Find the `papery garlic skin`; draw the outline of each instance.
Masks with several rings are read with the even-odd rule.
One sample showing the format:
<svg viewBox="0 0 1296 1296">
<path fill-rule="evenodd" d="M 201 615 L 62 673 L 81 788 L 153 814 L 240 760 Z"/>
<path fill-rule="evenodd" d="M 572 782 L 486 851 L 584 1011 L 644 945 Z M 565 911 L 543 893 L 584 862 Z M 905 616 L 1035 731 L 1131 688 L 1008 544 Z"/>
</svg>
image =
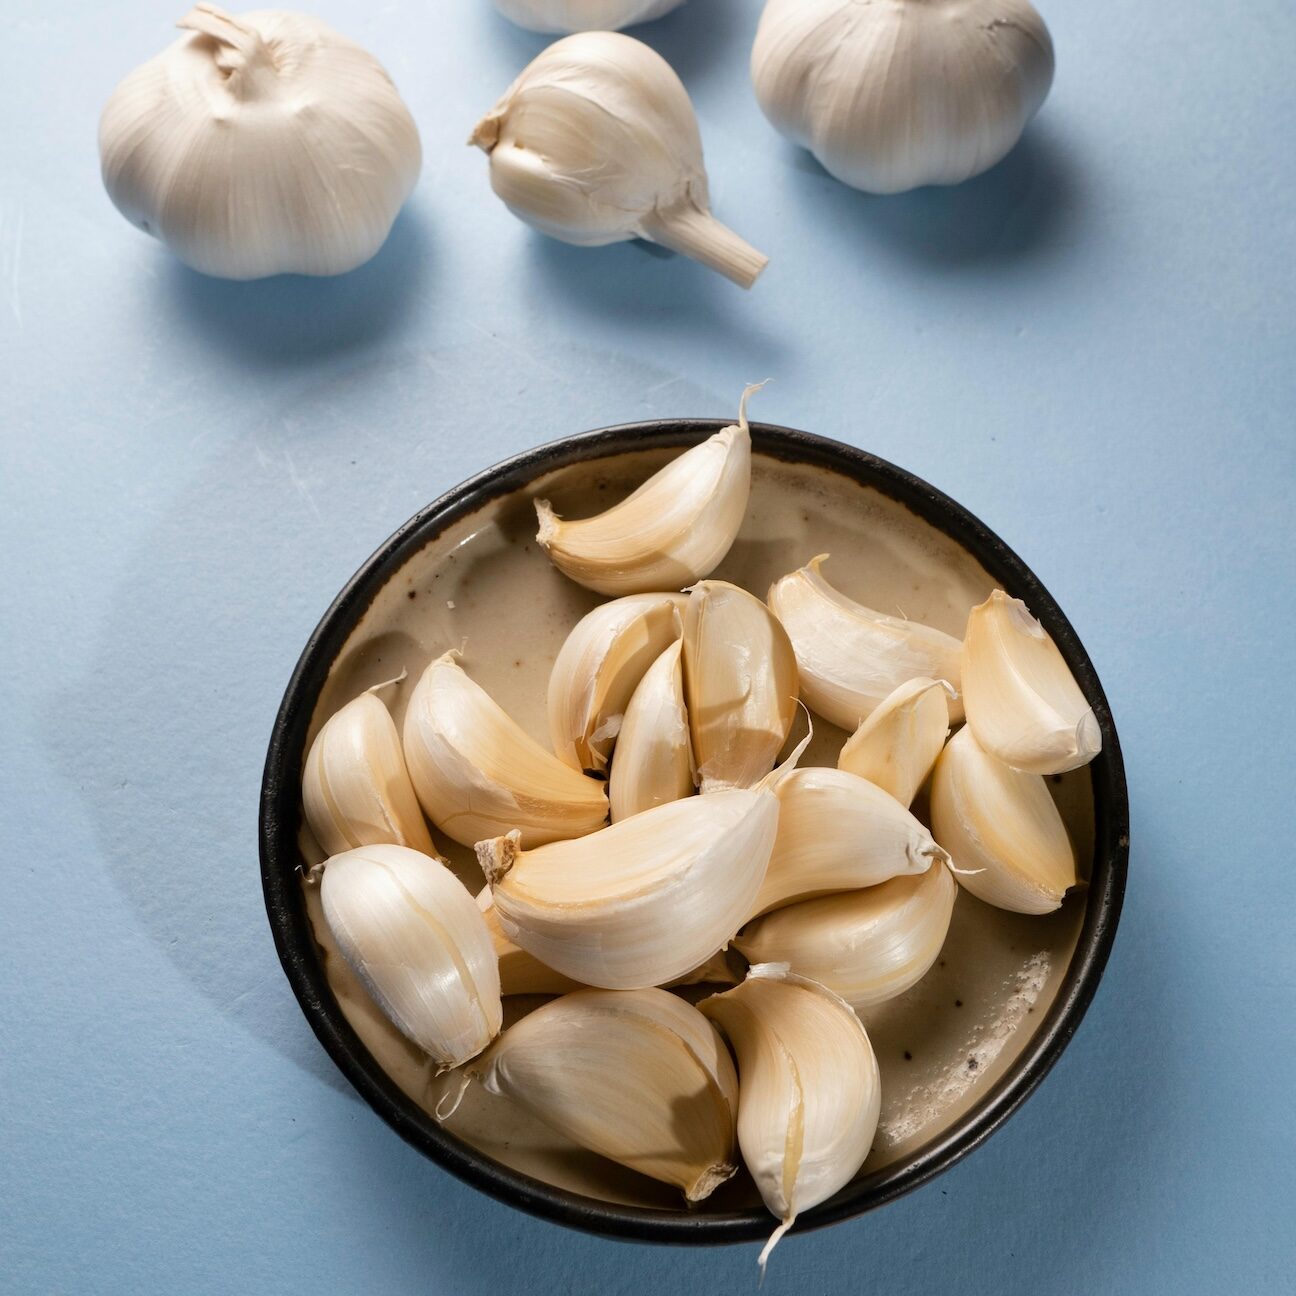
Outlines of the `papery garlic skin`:
<svg viewBox="0 0 1296 1296">
<path fill-rule="evenodd" d="M 654 20 L 678 7 L 684 0 L 495 0 L 496 7 L 507 18 L 526 29 L 547 34 L 561 34 L 597 30 L 619 30 L 625 27 Z"/>
<path fill-rule="evenodd" d="M 1078 883 L 1074 850 L 1060 814 L 1043 777 L 1014 770 L 982 750 L 969 726 L 955 733 L 935 765 L 931 786 L 932 832 L 951 855 L 959 884 L 978 898 L 997 907 L 1025 914 L 1043 914 L 1058 909 L 1067 891 Z"/>
<path fill-rule="evenodd" d="M 920 677 L 901 684 L 871 712 L 840 751 L 837 767 L 863 778 L 893 795 L 903 805 L 908 807 L 929 774 L 947 739 L 950 725 L 948 697 L 954 690 L 946 682 Z"/>
<path fill-rule="evenodd" d="M 1054 73 L 1054 49 L 1044 21 L 1027 0 L 857 0 L 767 0 L 750 58 L 752 78 L 762 111 L 781 133 L 809 150 L 832 175 L 853 187 L 879 194 L 897 193 L 925 184 L 956 184 L 991 167 L 1009 152 L 1048 94 Z"/>
<path fill-rule="evenodd" d="M 679 635 L 681 615 L 687 599 L 681 594 L 645 594 L 628 596 L 597 607 L 580 620 L 567 637 L 554 663 L 549 680 L 547 702 L 551 739 L 557 756 L 573 768 L 588 772 L 605 771 L 632 695 L 650 666 Z"/>
<path fill-rule="evenodd" d="M 452 839 L 464 845 L 517 829 L 525 846 L 592 833 L 606 821 L 607 801 L 604 784 L 569 767 L 530 738 L 457 663 L 451 651 L 428 665 L 411 695 L 405 717 L 402 736 L 407 767 L 418 798 L 431 821 Z"/>
<path fill-rule="evenodd" d="M 1101 751 L 1102 734 L 1095 716 L 1055 643 L 1022 602 L 996 589 L 986 602 L 971 610 L 962 655 L 967 720 L 981 748 L 1011 767 L 1040 775 L 1065 772 L 1088 763 Z"/>
<path fill-rule="evenodd" d="M 476 896 L 476 902 L 485 919 L 496 955 L 502 996 L 536 994 L 542 995 L 563 994 L 585 987 L 549 968 L 508 938 L 502 930 L 488 885 Z"/>
<path fill-rule="evenodd" d="M 243 280 L 278 274 L 337 275 L 361 265 L 379 251 L 422 166 L 419 136 L 412 118 L 383 67 L 363 49 L 307 14 L 263 9 L 234 17 L 211 4 L 198 4 L 178 23 L 187 34 L 122 80 L 100 117 L 99 142 L 103 179 L 111 200 L 131 222 L 162 240 L 183 262 L 208 275 Z"/>
<path fill-rule="evenodd" d="M 939 955 L 947 935 L 958 888 L 949 868 L 937 861 L 922 874 L 897 877 L 875 886 L 801 902 L 781 908 L 752 921 L 734 938 L 733 945 L 753 963 L 786 963 L 795 972 L 825 985 L 858 1011 L 901 995 L 924 977 Z"/>
<path fill-rule="evenodd" d="M 470 141 L 491 156 L 491 187 L 515 215 L 550 237 L 581 246 L 598 246 L 643 237 L 698 260 L 745 287 L 750 287 L 769 260 L 711 216 L 701 142 L 691 101 L 679 78 L 661 56 L 632 37 L 601 31 L 571 35 L 546 48 L 520 75 L 473 132 Z"/>
<path fill-rule="evenodd" d="M 827 1199 L 855 1177 L 869 1154 L 880 1114 L 881 1084 L 876 1059 L 865 1029 L 848 1004 L 825 987 L 790 972 L 784 964 L 753 965 L 741 986 L 702 1001 L 698 1010 L 719 1026 L 737 1053 L 739 1081 L 738 1140 L 742 1155 L 768 1209 L 781 1221 L 759 1256 L 762 1270 L 774 1246 L 799 1214 Z"/>
<path fill-rule="evenodd" d="M 961 641 L 924 624 L 877 612 L 845 596 L 829 584 L 819 569 L 829 555 L 820 555 L 805 566 L 775 582 L 768 594 L 768 604 L 787 632 L 795 649 L 802 696 L 808 706 L 829 721 L 851 732 L 900 685 L 918 676 L 948 681 L 956 692 L 960 689 Z M 956 723 L 963 719 L 961 698 L 949 700 L 950 720 Z"/>
<path fill-rule="evenodd" d="M 663 652 L 644 675 L 626 709 L 609 778 L 611 817 L 613 824 L 647 810 L 691 795 L 694 790 L 693 765 L 687 712 L 683 696 L 682 642 L 678 639 Z"/>
<path fill-rule="evenodd" d="M 922 824 L 890 794 L 866 780 L 845 771 L 810 767 L 784 775 L 777 792 L 780 807 L 777 837 L 760 890 L 749 914 L 754 916 L 794 902 L 836 892 L 874 886 L 895 877 L 926 872 L 933 862 L 948 864 L 949 856 Z"/>
<path fill-rule="evenodd" d="M 484 918 L 471 895 L 441 861 L 400 845 L 368 845 L 332 857 L 323 864 L 320 897 L 326 923 L 344 958 L 394 1025 L 445 1069 L 474 1058 L 500 1032 L 502 1013 L 496 956 Z"/>
<path fill-rule="evenodd" d="M 739 423 L 724 429 L 674 458 L 617 505 L 589 519 L 567 520 L 559 518 L 546 499 L 535 501 L 539 525 L 537 540 L 558 569 L 584 587 L 612 596 L 682 588 L 710 574 L 728 553 L 745 516 L 750 489 L 751 447 L 745 404 L 754 387 L 746 389 L 740 404 Z"/>
<path fill-rule="evenodd" d="M 684 616 L 683 643 L 684 690 L 699 788 L 705 794 L 724 789 L 752 787 L 771 771 L 795 719 L 798 682 L 796 657 L 786 631 L 765 605 L 741 588 L 726 582 L 706 580 L 692 587 Z"/>
<path fill-rule="evenodd" d="M 687 1002 L 658 988 L 624 991 L 584 990 L 550 1002 L 518 1021 L 469 1070 L 490 1093 L 505 1097 L 571 1141 L 643 1174 L 679 1187 L 689 1202 L 700 1201 L 736 1172 L 735 1117 L 738 1107 L 738 1082 L 728 1051 L 712 1025 Z"/>
</svg>

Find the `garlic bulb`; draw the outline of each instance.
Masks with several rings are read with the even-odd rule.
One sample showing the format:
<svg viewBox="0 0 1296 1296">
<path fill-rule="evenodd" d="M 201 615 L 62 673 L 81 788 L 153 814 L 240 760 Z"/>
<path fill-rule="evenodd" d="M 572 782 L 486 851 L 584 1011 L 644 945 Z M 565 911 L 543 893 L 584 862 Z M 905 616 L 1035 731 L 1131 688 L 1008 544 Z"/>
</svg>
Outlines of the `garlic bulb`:
<svg viewBox="0 0 1296 1296">
<path fill-rule="evenodd" d="M 934 834 L 951 854 L 960 884 L 977 897 L 1000 908 L 1027 914 L 1042 914 L 1058 909 L 1067 890 L 1078 883 L 1075 856 L 1065 825 L 1042 777 L 1009 768 L 979 747 L 972 729 L 966 726 L 952 737 L 936 763 L 931 786 L 931 819 Z"/>
<path fill-rule="evenodd" d="M 577 623 L 558 654 L 550 676 L 547 699 L 551 739 L 557 756 L 573 768 L 594 773 L 605 771 L 631 696 L 648 668 L 679 635 L 681 614 L 687 598 L 678 594 L 645 594 L 628 596 L 597 607 Z"/>
<path fill-rule="evenodd" d="M 1038 774 L 1062 773 L 1090 762 L 1101 750 L 1102 738 L 1096 718 L 1055 643 L 1022 602 L 996 589 L 986 602 L 971 610 L 963 650 L 963 669 L 968 724 L 982 749 L 1014 768 Z"/>
<path fill-rule="evenodd" d="M 1047 28 L 1029 0 L 848 0 L 767 0 L 750 59 L 752 78 L 762 111 L 780 132 L 809 150 L 832 175 L 850 185 L 874 193 L 895 193 L 925 184 L 954 184 L 984 171 L 1007 154 L 1047 96 L 1054 72 L 1053 46 Z"/>
<path fill-rule="evenodd" d="M 486 922 L 497 960 L 501 991 L 504 996 L 528 994 L 563 994 L 583 987 L 578 983 L 549 968 L 510 940 L 501 928 L 489 886 L 482 888 L 476 898 L 476 903 Z"/>
<path fill-rule="evenodd" d="M 946 865 L 935 862 L 922 874 L 897 877 L 875 886 L 805 901 L 771 912 L 747 925 L 732 943 L 751 963 L 786 963 L 794 971 L 826 986 L 859 1011 L 903 994 L 924 976 L 940 953 L 948 931 L 957 892 L 956 882 Z"/>
<path fill-rule="evenodd" d="M 98 131 L 103 180 L 112 201 L 132 223 L 157 236 L 185 263 L 206 274 L 243 281 L 286 272 L 314 275 L 340 274 L 367 262 L 382 246 L 421 169 L 418 129 L 386 72 L 372 56 L 313 17 L 289 11 L 261 10 L 236 17 L 202 2 L 179 21 L 186 34 L 122 81 L 105 106 Z"/>
<path fill-rule="evenodd" d="M 796 658 L 786 632 L 764 604 L 740 587 L 721 581 L 701 581 L 692 588 L 685 613 L 683 639 L 684 687 L 699 786 L 703 794 L 727 788 L 754 786 L 771 770 L 795 719 L 798 683 Z"/>
<path fill-rule="evenodd" d="M 900 685 L 879 704 L 842 748 L 837 767 L 863 778 L 893 795 L 902 805 L 909 806 L 939 756 L 949 732 L 949 710 L 947 695 L 954 691 L 946 682 L 920 677 Z"/>
<path fill-rule="evenodd" d="M 609 797 L 613 824 L 648 809 L 686 797 L 695 791 L 688 720 L 683 694 L 681 655 L 682 642 L 678 639 L 663 652 L 644 675 L 626 709 L 609 778 Z"/>
<path fill-rule="evenodd" d="M 332 857 L 323 864 L 320 896 L 325 920 L 343 956 L 387 1017 L 444 1069 L 459 1065 L 482 1051 L 500 1031 L 502 1013 L 496 957 L 485 921 L 472 896 L 441 861 L 400 845 L 367 845 Z"/>
<path fill-rule="evenodd" d="M 746 412 L 747 399 L 756 388 L 750 386 L 742 396 L 738 424 L 724 429 L 672 460 L 620 503 L 591 519 L 561 520 L 546 500 L 537 500 L 538 542 L 559 570 L 578 583 L 605 595 L 624 595 L 686 586 L 709 574 L 727 554 L 744 519 L 750 487 L 751 447 Z"/>
<path fill-rule="evenodd" d="M 956 691 L 960 688 L 961 642 L 945 633 L 919 623 L 876 612 L 843 595 L 826 581 L 819 569 L 828 555 L 819 555 L 806 566 L 780 579 L 769 589 L 768 604 L 786 630 L 795 650 L 802 696 L 808 705 L 829 721 L 851 732 L 902 683 L 919 676 L 947 680 Z M 955 697 L 949 703 L 951 721 L 963 720 L 962 702 Z"/>
<path fill-rule="evenodd" d="M 490 156 L 491 187 L 515 215 L 551 237 L 580 246 L 599 246 L 640 237 L 698 260 L 748 288 L 767 264 L 767 259 L 711 215 L 699 132 L 688 93 L 670 66 L 648 46 L 628 36 L 602 31 L 572 35 L 546 48 L 522 73 L 475 129 L 470 140 Z"/>
<path fill-rule="evenodd" d="M 868 1156 L 879 1119 L 881 1090 L 878 1066 L 865 1029 L 847 1003 L 820 984 L 789 972 L 786 965 L 754 965 L 741 986 L 703 1000 L 698 1009 L 721 1028 L 737 1053 L 740 1084 L 737 1133 L 742 1155 L 768 1209 L 781 1221 L 759 1256 L 762 1271 L 773 1247 L 800 1213 L 826 1200 L 853 1178 Z"/>
<path fill-rule="evenodd" d="M 573 1142 L 636 1171 L 680 1188 L 689 1202 L 700 1201 L 736 1172 L 734 1137 L 739 1085 L 727 1049 L 711 1025 L 694 1007 L 670 993 L 652 988 L 626 991 L 583 990 L 552 1001 L 519 1020 L 468 1070 L 490 1093 L 503 1096 Z"/>
<path fill-rule="evenodd" d="M 521 851 L 515 834 L 477 843 L 477 855 L 491 888 L 503 933 L 546 965 L 581 983 L 615 990 L 659 986 L 688 973 L 725 945 L 752 909 L 775 840 L 780 804 L 769 784 L 755 791 L 734 790 L 676 801 L 642 812 L 586 837 Z"/>
<path fill-rule="evenodd" d="M 539 33 L 558 34 L 597 30 L 619 30 L 628 26 L 653 20 L 678 7 L 684 0 L 495 0 L 496 6 L 505 16 L 520 26 Z"/>
<path fill-rule="evenodd" d="M 403 744 L 410 777 L 419 799 L 432 822 L 454 840 L 464 845 L 517 829 L 525 846 L 591 833 L 604 823 L 608 811 L 604 784 L 572 769 L 537 744 L 457 665 L 454 652 L 448 652 L 428 665 L 411 695 L 403 726 Z"/>
<path fill-rule="evenodd" d="M 868 781 L 844 771 L 821 768 L 807 768 L 787 773 L 778 785 L 779 815 L 777 837 L 761 887 L 749 914 L 753 916 L 796 901 L 834 892 L 874 886 L 897 876 L 924 873 L 933 862 L 949 863 L 949 856 L 920 822 L 892 796 Z"/>
</svg>

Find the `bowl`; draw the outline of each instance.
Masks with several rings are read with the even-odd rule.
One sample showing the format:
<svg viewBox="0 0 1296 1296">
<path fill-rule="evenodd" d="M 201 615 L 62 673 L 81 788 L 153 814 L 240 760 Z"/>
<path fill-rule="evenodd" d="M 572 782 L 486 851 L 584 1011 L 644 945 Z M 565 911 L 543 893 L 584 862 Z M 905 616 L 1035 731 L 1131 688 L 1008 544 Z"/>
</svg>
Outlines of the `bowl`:
<svg viewBox="0 0 1296 1296">
<path fill-rule="evenodd" d="M 464 647 L 464 666 L 533 737 L 547 741 L 544 698 L 549 666 L 569 628 L 600 599 L 557 573 L 535 542 L 534 498 L 550 498 L 561 515 L 582 516 L 607 508 L 677 452 L 720 430 L 721 420 L 691 419 L 624 425 L 565 438 L 510 459 L 461 484 L 409 519 L 350 578 L 304 646 L 273 727 L 261 796 L 260 851 L 267 913 L 282 964 L 307 1019 L 330 1056 L 365 1101 L 406 1140 L 447 1170 L 507 1203 L 566 1226 L 641 1241 L 706 1244 L 765 1238 L 774 1225 L 745 1173 L 690 1209 L 668 1188 L 583 1151 L 474 1086 L 446 1126 L 430 1115 L 441 1090 L 425 1059 L 385 1021 L 332 947 L 302 870 L 320 855 L 303 823 L 299 788 L 304 755 L 323 720 L 363 688 L 405 674 L 391 706 L 399 726 L 409 691 L 425 664 L 448 647 Z M 877 1142 L 861 1173 L 834 1197 L 797 1218 L 798 1232 L 875 1209 L 946 1169 L 988 1137 L 1040 1083 L 1076 1030 L 1100 979 L 1117 928 L 1128 859 L 1128 802 L 1117 734 L 1095 670 L 1062 610 L 1020 558 L 963 507 L 913 475 L 850 446 L 792 429 L 753 423 L 752 494 L 740 536 L 716 574 L 761 593 L 773 579 L 826 551 L 828 578 L 852 597 L 961 635 L 967 611 L 997 585 L 1023 599 L 1053 637 L 1094 710 L 1103 734 L 1103 752 L 1089 767 L 1053 779 L 1053 792 L 1077 847 L 1084 882 L 1053 915 L 1031 918 L 990 908 L 961 890 L 948 940 L 936 967 L 908 993 L 863 1015 L 878 1056 L 885 1095 Z M 816 717 L 814 742 L 802 763 L 832 765 L 846 734 Z M 476 891 L 482 880 L 470 853 L 438 839 L 458 874 Z M 509 998 L 505 1022 L 533 1005 Z"/>
</svg>

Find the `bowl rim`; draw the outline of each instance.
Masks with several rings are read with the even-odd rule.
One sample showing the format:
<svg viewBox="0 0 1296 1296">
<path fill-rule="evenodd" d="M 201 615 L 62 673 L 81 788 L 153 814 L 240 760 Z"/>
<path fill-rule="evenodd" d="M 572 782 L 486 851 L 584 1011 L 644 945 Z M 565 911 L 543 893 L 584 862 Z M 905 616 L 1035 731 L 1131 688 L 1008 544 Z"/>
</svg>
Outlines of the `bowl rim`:
<svg viewBox="0 0 1296 1296">
<path fill-rule="evenodd" d="M 316 699 L 348 637 L 387 580 L 412 556 L 464 516 L 556 469 L 636 451 L 689 447 L 733 423 L 726 419 L 680 418 L 621 424 L 561 438 L 504 460 L 457 485 L 417 512 L 381 544 L 344 585 L 310 636 L 290 678 L 272 728 L 260 795 L 259 840 L 262 882 L 268 918 L 282 965 L 307 1020 L 330 1057 L 370 1107 L 405 1140 L 461 1180 L 519 1209 L 563 1225 L 613 1238 L 661 1243 L 706 1245 L 764 1239 L 772 1228 L 770 1215 L 759 1209 L 695 1215 L 607 1202 L 559 1188 L 496 1162 L 436 1123 L 387 1077 L 350 1027 L 329 988 L 311 931 L 299 875 L 300 782 L 306 735 Z M 798 1216 L 794 1232 L 807 1231 L 864 1213 L 917 1188 L 962 1159 L 1001 1126 L 1042 1081 L 1073 1036 L 1095 993 L 1115 937 L 1124 894 L 1129 852 L 1128 796 L 1118 737 L 1097 672 L 1070 623 L 1047 589 L 1009 546 L 963 506 L 919 477 L 847 443 L 779 425 L 752 422 L 753 453 L 833 471 L 898 502 L 969 551 L 1007 592 L 1024 600 L 1054 639 L 1093 709 L 1103 737 L 1102 753 L 1090 765 L 1095 821 L 1094 855 L 1083 921 L 1074 954 L 1055 999 L 1023 1051 L 988 1092 L 953 1124 L 911 1156 L 851 1182 L 832 1198 Z"/>
</svg>

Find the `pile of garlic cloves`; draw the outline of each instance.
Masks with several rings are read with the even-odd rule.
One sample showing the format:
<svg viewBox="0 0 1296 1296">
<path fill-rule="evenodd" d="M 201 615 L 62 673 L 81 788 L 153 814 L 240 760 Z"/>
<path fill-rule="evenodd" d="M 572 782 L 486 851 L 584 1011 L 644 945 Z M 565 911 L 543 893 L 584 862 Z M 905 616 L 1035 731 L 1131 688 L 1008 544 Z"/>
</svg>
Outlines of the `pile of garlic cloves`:
<svg viewBox="0 0 1296 1296">
<path fill-rule="evenodd" d="M 850 1183 L 871 1151 L 884 1082 L 859 1013 L 909 991 L 938 960 L 960 892 L 1019 914 L 1052 912 L 1079 881 L 1075 853 L 1045 776 L 1076 768 L 1099 754 L 1101 729 L 1058 648 L 1021 602 L 996 589 L 969 614 L 963 639 L 852 600 L 828 582 L 829 558 L 794 554 L 765 598 L 714 576 L 744 523 L 751 481 L 751 439 L 744 406 L 736 423 L 678 455 L 625 499 L 595 518 L 563 519 L 548 501 L 536 499 L 540 552 L 569 578 L 609 598 L 572 627 L 548 680 L 548 748 L 524 731 L 472 677 L 472 643 L 432 659 L 412 686 L 399 733 L 382 696 L 400 680 L 359 695 L 321 725 L 303 767 L 303 815 L 327 859 L 311 871 L 332 941 L 391 1023 L 464 1089 L 474 1083 L 584 1148 L 673 1186 L 694 1204 L 745 1167 L 778 1224 L 760 1260 L 797 1217 Z M 849 733 L 834 768 L 799 764 L 810 738 L 797 736 L 798 705 Z M 485 886 L 466 887 L 435 850 L 437 836 L 473 847 Z M 503 995 L 547 996 L 504 1031 Z M 436 1113 L 453 1122 L 454 1101 Z"/>
</svg>

